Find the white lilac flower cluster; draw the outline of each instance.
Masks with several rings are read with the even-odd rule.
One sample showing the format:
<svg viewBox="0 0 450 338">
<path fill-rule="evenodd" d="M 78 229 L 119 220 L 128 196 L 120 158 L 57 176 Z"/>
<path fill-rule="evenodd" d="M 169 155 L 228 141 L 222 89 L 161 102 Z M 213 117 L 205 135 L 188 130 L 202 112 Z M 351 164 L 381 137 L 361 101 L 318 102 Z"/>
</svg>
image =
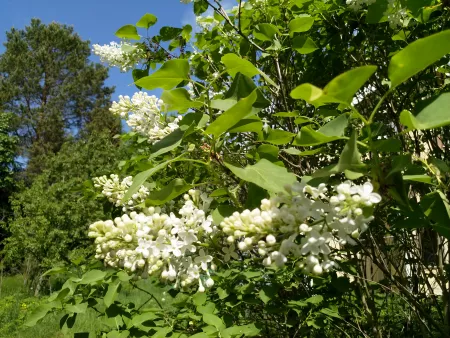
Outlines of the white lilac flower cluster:
<svg viewBox="0 0 450 338">
<path fill-rule="evenodd" d="M 347 0 L 346 3 L 352 10 L 357 11 L 361 9 L 362 7 L 371 5 L 372 4 L 376 2 L 376 0 Z"/>
<path fill-rule="evenodd" d="M 399 0 L 388 0 L 388 7 L 384 14 L 388 19 L 389 24 L 391 28 L 395 29 L 404 25 L 405 21 L 407 18 L 407 13 L 406 8 L 402 7 L 402 6 Z"/>
<path fill-rule="evenodd" d="M 125 178 L 121 181 L 118 175 L 111 174 L 109 178 L 105 175 L 100 177 L 93 178 L 95 188 L 102 188 L 102 194 L 106 196 L 111 203 L 118 207 L 121 207 L 124 212 L 135 209 L 137 205 L 142 204 L 149 195 L 149 191 L 146 187 L 142 185 L 136 193 L 127 201 L 123 200 L 125 194 L 132 184 L 133 178 L 129 176 Z"/>
<path fill-rule="evenodd" d="M 132 69 L 144 59 L 145 59 L 145 52 L 140 48 L 134 45 L 124 42 L 118 43 L 113 41 L 108 45 L 104 45 L 94 44 L 92 50 L 95 55 L 99 56 L 101 61 L 106 63 L 112 67 L 116 67 L 120 68 L 121 72 L 126 72 Z"/>
<path fill-rule="evenodd" d="M 266 266 L 274 265 L 280 267 L 286 263 L 289 257 L 296 259 L 299 267 L 313 273 L 318 274 L 328 271 L 337 265 L 331 253 L 333 247 L 346 244 L 355 244 L 354 238 L 358 238 L 368 227 L 367 223 L 372 220 L 374 216 L 364 214 L 364 209 L 380 202 L 381 198 L 379 194 L 373 192 L 373 187 L 371 183 L 367 182 L 362 185 L 356 185 L 349 180 L 336 186 L 330 197 L 324 183 L 316 188 L 302 183 L 297 183 L 287 188 L 288 193 L 280 194 L 273 198 L 262 200 L 260 208 L 235 213 L 221 222 L 220 226 L 223 232 L 228 236 L 227 240 L 231 245 L 223 250 L 225 254 L 224 259 L 236 258 L 235 243 L 240 251 L 258 255 L 264 258 L 262 263 Z"/>
<path fill-rule="evenodd" d="M 163 119 L 162 112 L 164 109 L 164 102 L 155 96 L 151 96 L 144 92 L 137 92 L 132 97 L 119 95 L 119 102 L 114 101 L 110 109 L 112 113 L 126 119 L 127 124 L 133 130 L 147 137 L 149 142 L 153 143 L 163 138 L 178 128 L 178 124 L 181 120 L 181 116 L 176 117 L 172 122 L 167 122 Z"/>
<path fill-rule="evenodd" d="M 178 212 L 179 216 L 172 213 L 168 214 L 162 213 L 160 207 L 151 207 L 140 213 L 132 212 L 112 220 L 95 222 L 89 228 L 89 237 L 95 238 L 96 250 L 96 258 L 104 260 L 104 264 L 117 268 L 121 268 L 142 278 L 146 278 L 150 275 L 158 276 L 163 280 L 173 283 L 175 287 L 185 288 L 198 283 L 198 291 L 203 292 L 214 284 L 209 272 L 215 270 L 213 259 L 202 246 L 218 230 L 212 225 L 212 216 L 207 216 L 205 212 L 209 207 L 211 199 L 197 190 L 190 190 L 188 194 L 184 194 L 184 204 Z"/>
</svg>

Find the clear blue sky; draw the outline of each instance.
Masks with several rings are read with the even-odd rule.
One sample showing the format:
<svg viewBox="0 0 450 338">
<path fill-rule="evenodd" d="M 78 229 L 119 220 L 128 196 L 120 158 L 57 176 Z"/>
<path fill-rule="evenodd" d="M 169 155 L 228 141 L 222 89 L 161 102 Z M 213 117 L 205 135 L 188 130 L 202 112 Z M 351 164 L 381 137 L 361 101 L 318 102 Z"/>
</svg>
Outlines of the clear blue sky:
<svg viewBox="0 0 450 338">
<path fill-rule="evenodd" d="M 114 40 L 119 41 L 113 34 L 117 29 L 126 24 L 135 24 L 143 14 L 150 13 L 158 16 L 158 23 L 150 29 L 157 33 L 162 26 L 174 26 L 179 27 L 184 24 L 192 24 L 196 21 L 192 11 L 192 4 L 183 4 L 178 0 L 142 0 L 138 1 L 132 0 L 49 0 L 0 0 L 0 53 L 4 50 L 3 45 L 6 38 L 5 33 L 12 27 L 20 29 L 29 24 L 32 18 L 40 18 L 45 24 L 53 21 L 73 26 L 76 32 L 85 40 L 90 40 L 91 44 L 107 44 Z M 112 99 L 116 100 L 118 95 L 131 95 L 137 90 L 132 84 L 131 73 L 121 73 L 115 68 L 111 68 L 107 85 L 117 87 Z M 90 56 L 93 61 L 100 62 L 97 56 Z"/>
</svg>

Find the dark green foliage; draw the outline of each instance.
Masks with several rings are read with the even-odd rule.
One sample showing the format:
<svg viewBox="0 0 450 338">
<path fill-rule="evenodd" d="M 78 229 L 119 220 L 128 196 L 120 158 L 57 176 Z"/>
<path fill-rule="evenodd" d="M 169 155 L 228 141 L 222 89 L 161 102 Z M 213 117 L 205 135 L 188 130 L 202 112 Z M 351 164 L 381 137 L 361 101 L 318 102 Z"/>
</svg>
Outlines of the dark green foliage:
<svg viewBox="0 0 450 338">
<path fill-rule="evenodd" d="M 59 153 L 47 159 L 43 164 L 47 169 L 35 178 L 31 186 L 12 196 L 12 205 L 14 217 L 6 228 L 10 233 L 10 237 L 5 240 L 5 247 L 3 251 L 4 259 L 8 268 L 19 267 L 26 260 L 36 269 L 35 273 L 51 267 L 58 262 L 64 261 L 68 262 L 79 257 L 83 257 L 88 253 L 83 250 L 92 244 L 87 238 L 87 230 L 90 223 L 105 217 L 101 202 L 91 198 L 85 198 L 83 191 L 83 183 L 90 178 L 101 175 L 107 174 L 115 170 L 117 162 L 120 156 L 120 150 L 111 140 L 108 134 L 100 134 L 85 140 L 70 140 L 63 144 Z"/>
<path fill-rule="evenodd" d="M 90 54 L 89 41 L 84 41 L 74 32 L 72 27 L 55 23 L 46 25 L 35 19 L 24 29 L 12 29 L 6 34 L 5 51 L 0 58 L 0 105 L 5 110 L 13 113 L 16 117 L 15 133 L 20 136 L 22 156 L 28 157 L 27 172 L 40 173 L 43 169 L 44 158 L 49 154 L 56 153 L 70 134 L 78 134 L 82 131 L 89 131 L 107 129 L 114 136 L 120 129 L 120 123 L 108 111 L 112 88 L 103 86 L 108 74 L 106 67 L 87 61 Z"/>
</svg>

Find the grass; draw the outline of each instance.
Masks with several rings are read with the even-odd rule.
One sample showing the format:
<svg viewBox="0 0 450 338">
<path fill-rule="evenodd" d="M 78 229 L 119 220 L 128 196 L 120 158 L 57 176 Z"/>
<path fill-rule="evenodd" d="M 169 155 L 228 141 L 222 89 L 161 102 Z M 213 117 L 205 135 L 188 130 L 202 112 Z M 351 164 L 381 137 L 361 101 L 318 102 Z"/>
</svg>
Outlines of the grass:
<svg viewBox="0 0 450 338">
<path fill-rule="evenodd" d="M 89 332 L 89 338 L 95 338 L 102 328 L 101 321 L 97 319 L 97 313 L 93 310 L 89 309 L 86 313 L 78 315 L 74 326 L 70 329 L 65 326 L 60 330 L 60 319 L 63 314 L 52 314 L 47 316 L 35 326 L 30 328 L 24 327 L 23 324 L 26 320 L 27 316 L 43 301 L 43 298 L 34 297 L 32 291 L 25 286 L 23 277 L 19 275 L 14 276 L 4 277 L 0 286 L 0 338 L 72 338 L 76 332 Z M 139 306 L 147 302 L 149 296 L 141 291 L 127 287 L 122 289 L 117 300 L 124 302 L 132 302 Z M 160 289 L 156 290 L 150 281 L 141 281 L 137 284 L 143 289 L 154 294 L 161 304 L 163 296 Z M 153 300 L 147 303 L 156 305 Z"/>
</svg>

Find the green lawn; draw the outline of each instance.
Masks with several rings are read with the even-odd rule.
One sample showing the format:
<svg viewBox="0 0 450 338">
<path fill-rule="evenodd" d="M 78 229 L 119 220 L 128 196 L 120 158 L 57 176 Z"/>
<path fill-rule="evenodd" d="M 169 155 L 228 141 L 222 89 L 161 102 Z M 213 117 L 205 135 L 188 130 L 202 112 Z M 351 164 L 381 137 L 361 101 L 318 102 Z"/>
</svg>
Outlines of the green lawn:
<svg viewBox="0 0 450 338">
<path fill-rule="evenodd" d="M 50 315 L 33 327 L 27 328 L 23 326 L 27 316 L 38 306 L 41 299 L 33 296 L 33 292 L 24 285 L 24 281 L 22 275 L 18 275 L 10 277 L 4 277 L 0 286 L 0 338 L 72 338 L 75 332 L 89 332 L 91 338 L 96 337 L 96 333 L 100 331 L 103 325 L 96 318 L 96 312 L 92 310 L 88 310 L 85 314 L 78 314 L 74 327 L 70 329 L 66 327 L 60 328 L 59 321 L 63 314 L 56 314 Z M 119 299 L 133 302 L 138 306 L 144 302 L 149 298 L 146 294 L 138 290 L 133 290 L 123 289 L 119 295 Z M 139 286 L 151 293 L 153 287 L 149 281 L 140 281 Z M 159 293 L 154 295 L 161 301 L 161 289 L 158 289 Z"/>
</svg>

